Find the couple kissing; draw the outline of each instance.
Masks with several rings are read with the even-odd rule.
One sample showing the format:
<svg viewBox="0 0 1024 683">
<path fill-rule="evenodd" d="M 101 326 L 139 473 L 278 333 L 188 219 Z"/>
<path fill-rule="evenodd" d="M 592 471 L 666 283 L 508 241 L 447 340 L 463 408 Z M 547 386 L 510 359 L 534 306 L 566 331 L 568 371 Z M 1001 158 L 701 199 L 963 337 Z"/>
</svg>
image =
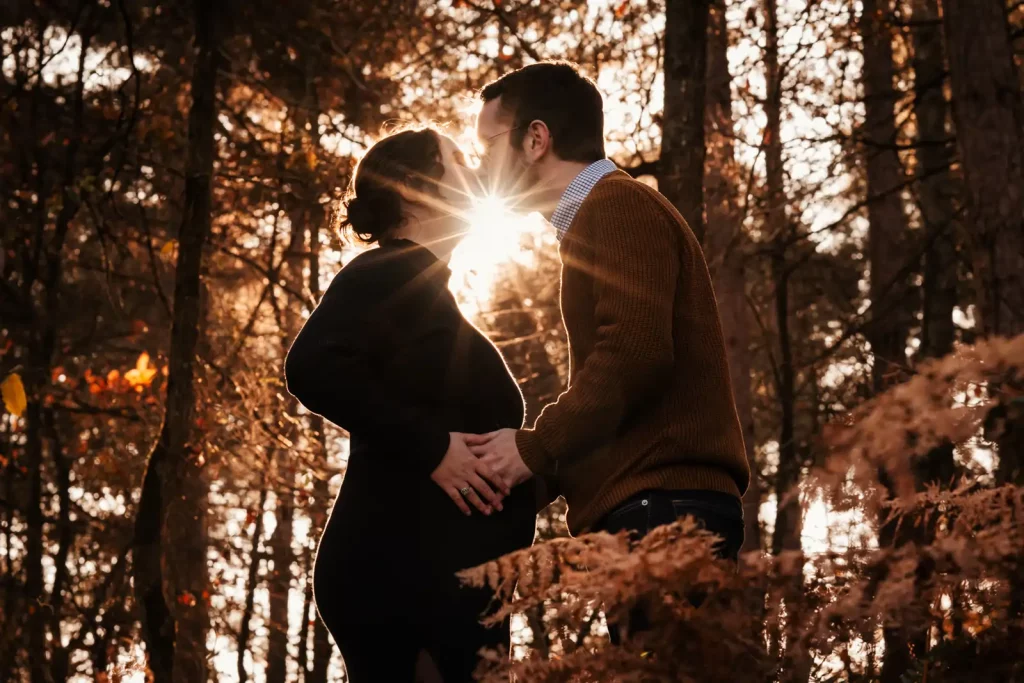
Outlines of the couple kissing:
<svg viewBox="0 0 1024 683">
<path fill-rule="evenodd" d="M 628 530 L 638 536 L 688 514 L 721 538 L 718 554 L 735 560 L 743 540 L 742 496 L 750 477 L 729 378 L 725 346 L 711 280 L 699 243 L 676 209 L 660 193 L 618 169 L 605 155 L 603 99 L 595 84 L 566 62 L 540 62 L 515 71 L 484 87 L 476 131 L 484 151 L 479 169 L 471 169 L 456 142 L 431 129 L 401 131 L 376 142 L 359 162 L 346 205 L 345 228 L 372 247 L 340 270 L 291 347 L 284 365 L 288 389 L 302 404 L 350 433 L 350 452 L 345 479 L 319 544 L 313 577 L 317 610 L 340 648 L 351 683 L 414 681 L 424 655 L 446 683 L 470 681 L 482 648 L 508 647 L 510 623 L 487 629 L 478 622 L 493 597 L 486 590 L 461 587 L 454 573 L 532 544 L 536 513 L 561 494 L 567 502 L 570 533 Z M 569 387 L 526 429 L 523 398 L 498 349 L 464 318 L 448 288 L 450 255 L 466 231 L 465 211 L 482 180 L 523 211 L 540 211 L 556 232 L 562 266 L 560 304 L 569 344 Z"/>
</svg>

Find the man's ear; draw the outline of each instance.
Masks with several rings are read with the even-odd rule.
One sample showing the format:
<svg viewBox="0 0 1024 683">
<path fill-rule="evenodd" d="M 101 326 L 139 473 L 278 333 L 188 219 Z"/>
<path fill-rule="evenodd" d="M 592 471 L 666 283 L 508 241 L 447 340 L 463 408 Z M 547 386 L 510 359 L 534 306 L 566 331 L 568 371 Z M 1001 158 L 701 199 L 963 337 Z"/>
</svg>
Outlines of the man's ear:
<svg viewBox="0 0 1024 683">
<path fill-rule="evenodd" d="M 546 124 L 542 121 L 538 120 L 534 120 L 528 126 L 523 141 L 523 149 L 528 159 L 531 163 L 535 163 L 545 156 L 551 150 L 552 142 L 550 132 Z"/>
</svg>

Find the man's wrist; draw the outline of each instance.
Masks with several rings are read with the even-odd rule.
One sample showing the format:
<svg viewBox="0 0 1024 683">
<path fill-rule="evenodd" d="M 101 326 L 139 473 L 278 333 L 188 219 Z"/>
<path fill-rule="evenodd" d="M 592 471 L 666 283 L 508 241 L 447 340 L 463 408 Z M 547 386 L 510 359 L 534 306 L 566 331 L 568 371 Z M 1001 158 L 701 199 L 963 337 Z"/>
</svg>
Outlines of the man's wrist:
<svg viewBox="0 0 1024 683">
<path fill-rule="evenodd" d="M 556 463 L 544 447 L 539 435 L 535 430 L 530 429 L 516 430 L 515 442 L 521 458 L 526 466 L 535 474 L 551 476 L 555 474 L 555 467 Z"/>
</svg>

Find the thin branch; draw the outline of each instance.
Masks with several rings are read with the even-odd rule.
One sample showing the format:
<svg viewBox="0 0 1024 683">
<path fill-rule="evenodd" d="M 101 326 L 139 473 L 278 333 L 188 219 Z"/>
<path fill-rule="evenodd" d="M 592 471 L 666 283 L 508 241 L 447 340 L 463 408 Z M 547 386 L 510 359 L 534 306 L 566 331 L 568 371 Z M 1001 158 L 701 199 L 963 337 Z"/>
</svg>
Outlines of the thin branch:
<svg viewBox="0 0 1024 683">
<path fill-rule="evenodd" d="M 515 23 L 501 7 L 495 2 L 492 9 L 486 9 L 480 6 L 480 4 L 471 0 L 465 0 L 466 4 L 472 7 L 481 13 L 489 13 L 494 15 L 516 40 L 519 45 L 524 52 L 536 61 L 543 61 L 543 57 L 519 34 Z"/>
</svg>

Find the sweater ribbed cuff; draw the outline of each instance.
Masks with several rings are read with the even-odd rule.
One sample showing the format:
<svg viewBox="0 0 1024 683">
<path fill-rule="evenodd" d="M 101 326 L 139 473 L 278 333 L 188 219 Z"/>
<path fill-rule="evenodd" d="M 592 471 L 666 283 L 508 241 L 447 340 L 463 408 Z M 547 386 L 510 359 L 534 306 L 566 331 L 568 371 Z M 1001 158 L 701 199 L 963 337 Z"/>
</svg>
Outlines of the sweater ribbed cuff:
<svg viewBox="0 0 1024 683">
<path fill-rule="evenodd" d="M 515 439 L 517 448 L 523 461 L 534 474 L 553 476 L 555 463 L 545 449 L 536 431 L 526 429 L 517 431 Z"/>
</svg>

